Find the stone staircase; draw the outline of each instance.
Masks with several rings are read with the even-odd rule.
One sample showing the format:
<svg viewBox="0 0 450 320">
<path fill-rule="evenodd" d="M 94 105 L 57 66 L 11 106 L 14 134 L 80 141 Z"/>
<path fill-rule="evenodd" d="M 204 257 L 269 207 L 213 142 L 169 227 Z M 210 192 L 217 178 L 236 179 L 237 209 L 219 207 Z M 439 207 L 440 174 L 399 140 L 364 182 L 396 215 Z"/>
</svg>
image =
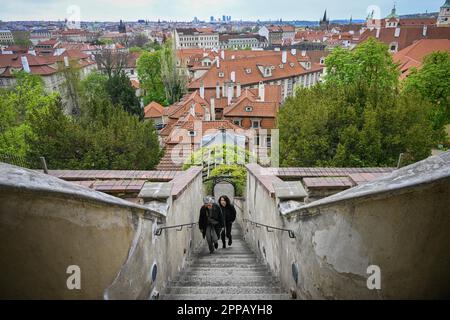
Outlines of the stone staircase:
<svg viewBox="0 0 450 320">
<path fill-rule="evenodd" d="M 283 292 L 278 279 L 272 275 L 267 267 L 257 259 L 256 255 L 242 238 L 242 231 L 236 222 L 232 230 L 233 242 L 232 246 L 222 250 L 222 243 L 219 239 L 219 249 L 210 255 L 206 242 L 199 253 L 193 254 L 187 266 L 176 278 L 171 281 L 166 289 L 160 296 L 160 300 L 271 300 L 290 299 L 289 294 Z"/>
</svg>

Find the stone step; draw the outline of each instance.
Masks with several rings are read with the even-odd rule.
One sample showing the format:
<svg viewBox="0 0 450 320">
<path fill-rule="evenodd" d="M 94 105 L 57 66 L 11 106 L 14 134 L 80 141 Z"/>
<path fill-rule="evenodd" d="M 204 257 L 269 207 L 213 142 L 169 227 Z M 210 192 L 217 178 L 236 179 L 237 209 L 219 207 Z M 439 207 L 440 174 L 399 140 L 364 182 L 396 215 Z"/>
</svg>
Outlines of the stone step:
<svg viewBox="0 0 450 320">
<path fill-rule="evenodd" d="M 280 287 L 272 286 L 255 286 L 251 287 L 247 286 L 238 286 L 216 287 L 212 286 L 202 287 L 195 287 L 185 286 L 183 287 L 173 287 L 169 288 L 165 294 L 206 294 L 210 295 L 235 294 L 279 294 L 283 293 Z"/>
<path fill-rule="evenodd" d="M 250 263 L 243 261 L 245 262 L 230 262 L 224 261 L 216 263 L 200 262 L 196 261 L 191 264 L 190 263 L 190 267 L 195 268 L 253 268 L 262 266 L 262 265 L 256 262 Z"/>
<path fill-rule="evenodd" d="M 214 276 L 266 276 L 270 277 L 272 275 L 266 270 L 258 270 L 246 269 L 228 270 L 224 268 L 225 269 L 216 269 L 205 271 L 197 271 L 199 270 L 194 271 L 191 269 L 185 270 L 187 271 L 183 273 L 184 276 L 188 275 L 189 276 L 205 276 L 209 277 Z"/>
<path fill-rule="evenodd" d="M 230 267 L 215 268 L 209 267 L 191 267 L 185 270 L 188 272 L 202 272 L 217 271 L 221 271 L 229 273 L 229 272 L 234 273 L 232 272 L 261 271 L 267 272 L 267 268 L 264 266 L 260 265 L 256 265 L 253 267 L 240 268 Z"/>
<path fill-rule="evenodd" d="M 160 300 L 225 300 L 285 300 L 289 300 L 290 296 L 287 294 L 225 294 L 221 295 L 199 294 L 164 294 L 160 296 Z M 218 311 L 220 315 L 220 310 L 218 310 Z"/>
<path fill-rule="evenodd" d="M 278 280 L 274 278 L 268 277 L 253 276 L 239 277 L 199 277 L 190 276 L 182 277 L 180 276 L 179 278 L 175 278 L 170 282 L 170 286 L 223 286 L 278 286 L 280 285 Z"/>
</svg>

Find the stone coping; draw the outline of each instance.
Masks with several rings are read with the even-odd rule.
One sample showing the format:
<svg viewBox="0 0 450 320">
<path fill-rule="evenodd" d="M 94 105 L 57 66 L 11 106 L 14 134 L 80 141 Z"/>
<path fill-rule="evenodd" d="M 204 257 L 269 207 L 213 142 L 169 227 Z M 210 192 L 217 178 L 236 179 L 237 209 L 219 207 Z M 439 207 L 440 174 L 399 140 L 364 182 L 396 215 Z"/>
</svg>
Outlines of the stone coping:
<svg viewBox="0 0 450 320">
<path fill-rule="evenodd" d="M 251 163 L 246 165 L 246 167 L 249 173 L 253 175 L 262 185 L 269 193 L 273 198 L 275 195 L 275 189 L 273 185 L 275 183 L 282 183 L 283 181 L 275 175 L 273 173 L 270 169 L 271 168 L 265 168 L 255 163 Z"/>
<path fill-rule="evenodd" d="M 152 210 L 145 206 L 137 204 L 100 192 L 69 182 L 57 178 L 40 172 L 4 163 L 0 163 L 0 189 L 10 189 L 22 192 L 33 192 L 46 193 L 58 195 L 100 203 L 141 210 L 160 218 L 165 217 L 160 213 Z"/>
<path fill-rule="evenodd" d="M 291 209 L 284 212 L 285 215 L 298 213 L 322 206 L 332 205 L 339 202 L 348 201 L 375 196 L 380 195 L 388 195 L 394 192 L 398 192 L 402 190 L 407 191 L 416 187 L 424 186 L 450 178 L 450 151 L 434 156 L 421 161 L 394 171 L 377 179 L 333 195 L 305 205 L 300 205 L 296 206 Z"/>
<path fill-rule="evenodd" d="M 172 180 L 173 186 L 171 194 L 173 198 L 173 199 L 177 199 L 188 187 L 195 179 L 198 176 L 202 174 L 203 167 L 199 166 L 195 166 L 197 167 L 192 167 L 178 175 Z M 198 191 L 202 193 L 202 189 Z"/>
</svg>

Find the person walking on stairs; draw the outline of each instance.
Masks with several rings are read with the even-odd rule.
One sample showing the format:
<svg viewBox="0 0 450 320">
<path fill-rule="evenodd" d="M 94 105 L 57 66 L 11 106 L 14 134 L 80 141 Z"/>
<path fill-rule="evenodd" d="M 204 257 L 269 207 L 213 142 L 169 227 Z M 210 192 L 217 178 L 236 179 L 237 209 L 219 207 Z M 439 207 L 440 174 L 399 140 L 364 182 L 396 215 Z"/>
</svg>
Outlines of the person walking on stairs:
<svg viewBox="0 0 450 320">
<path fill-rule="evenodd" d="M 214 249 L 218 249 L 218 240 L 220 236 L 220 233 L 224 225 L 224 220 L 220 206 L 214 203 L 214 199 L 208 196 L 204 198 L 204 204 L 200 210 L 199 227 L 203 235 L 203 238 L 207 241 L 210 253 L 214 253 Z"/>
<path fill-rule="evenodd" d="M 221 239 L 223 244 L 223 248 L 226 248 L 226 242 L 225 237 L 229 238 L 228 239 L 228 246 L 232 246 L 232 234 L 231 236 L 232 225 L 236 218 L 236 210 L 233 204 L 231 204 L 230 200 L 226 195 L 219 197 L 219 205 L 222 211 L 224 218 L 224 228 L 221 233 Z"/>
</svg>

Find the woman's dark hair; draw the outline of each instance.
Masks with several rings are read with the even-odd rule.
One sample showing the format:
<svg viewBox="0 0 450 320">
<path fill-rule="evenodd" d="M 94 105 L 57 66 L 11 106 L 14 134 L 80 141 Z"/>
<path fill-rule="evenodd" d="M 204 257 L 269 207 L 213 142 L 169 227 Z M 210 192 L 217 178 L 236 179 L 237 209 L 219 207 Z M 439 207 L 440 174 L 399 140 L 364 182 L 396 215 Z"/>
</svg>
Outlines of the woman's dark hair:
<svg viewBox="0 0 450 320">
<path fill-rule="evenodd" d="M 230 199 L 225 195 L 224 195 L 220 197 L 218 202 L 220 206 L 222 206 L 221 204 L 221 200 L 224 199 L 226 203 L 226 206 L 224 207 L 230 207 L 231 203 Z"/>
</svg>

